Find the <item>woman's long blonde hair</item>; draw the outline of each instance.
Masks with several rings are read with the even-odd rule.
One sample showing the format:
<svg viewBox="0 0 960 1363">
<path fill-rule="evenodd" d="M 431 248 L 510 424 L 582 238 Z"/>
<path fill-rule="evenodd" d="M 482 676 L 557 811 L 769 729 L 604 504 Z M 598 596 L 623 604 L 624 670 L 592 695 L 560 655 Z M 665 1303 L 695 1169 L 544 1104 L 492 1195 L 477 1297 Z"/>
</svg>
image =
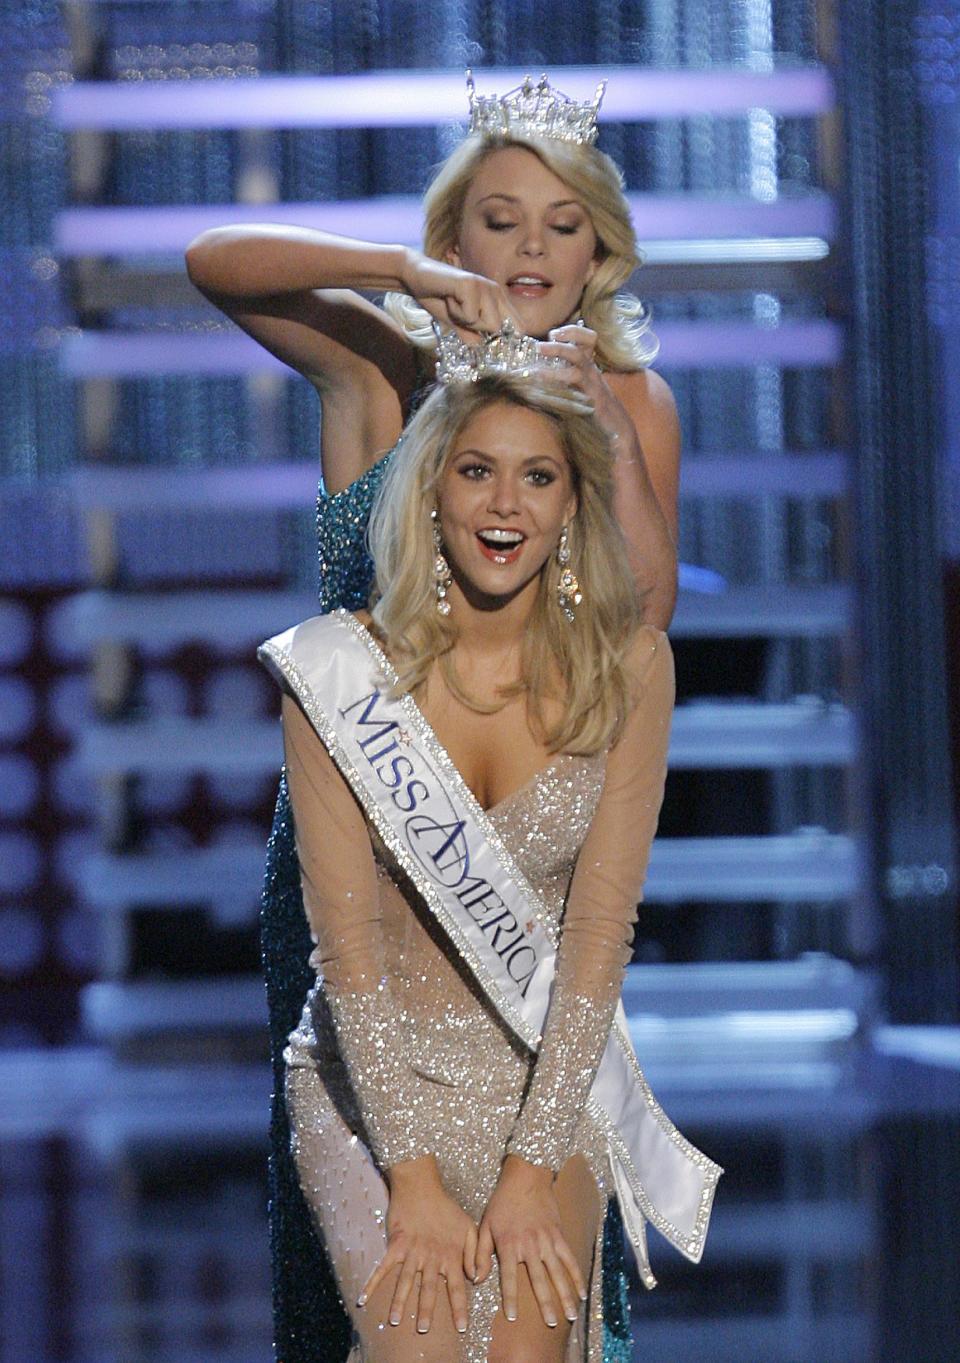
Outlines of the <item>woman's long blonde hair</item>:
<svg viewBox="0 0 960 1363">
<path fill-rule="evenodd" d="M 620 172 L 613 160 L 595 147 L 517 133 L 508 135 L 475 133 L 468 136 L 444 162 L 425 194 L 423 248 L 427 256 L 444 261 L 459 239 L 464 204 L 470 186 L 483 161 L 495 150 L 516 145 L 533 153 L 577 195 L 589 215 L 598 239 L 598 266 L 584 290 L 579 311 L 584 322 L 597 333 L 596 360 L 607 369 L 633 371 L 651 364 L 660 346 L 650 327 L 650 315 L 636 296 L 620 291 L 641 262 Z M 431 350 L 435 345 L 430 315 L 406 294 L 387 293 L 384 308 L 400 323 L 414 344 Z"/>
<path fill-rule="evenodd" d="M 634 699 L 624 659 L 642 614 L 624 540 L 613 512 L 613 487 L 609 441 L 595 419 L 574 397 L 512 377 L 486 376 L 475 383 L 437 387 L 412 418 L 379 491 L 371 516 L 368 536 L 375 569 L 372 618 L 398 673 L 397 693 L 416 692 L 437 660 L 448 684 L 464 703 L 481 712 L 493 712 L 513 696 L 525 692 L 530 725 L 551 752 L 595 753 L 616 741 Z M 439 483 L 460 431 L 479 409 L 493 402 L 505 402 L 541 413 L 553 424 L 570 466 L 578 508 L 567 528 L 572 566 L 584 596 L 572 623 L 563 616 L 556 600 L 560 569 L 553 553 L 544 565 L 529 627 L 524 636 L 520 681 L 501 690 L 501 704 L 478 704 L 456 675 L 450 654 L 456 639 L 456 625 L 437 612 L 431 513 L 436 504 Z M 546 701 L 559 701 L 559 719 L 547 725 L 543 709 Z"/>
</svg>

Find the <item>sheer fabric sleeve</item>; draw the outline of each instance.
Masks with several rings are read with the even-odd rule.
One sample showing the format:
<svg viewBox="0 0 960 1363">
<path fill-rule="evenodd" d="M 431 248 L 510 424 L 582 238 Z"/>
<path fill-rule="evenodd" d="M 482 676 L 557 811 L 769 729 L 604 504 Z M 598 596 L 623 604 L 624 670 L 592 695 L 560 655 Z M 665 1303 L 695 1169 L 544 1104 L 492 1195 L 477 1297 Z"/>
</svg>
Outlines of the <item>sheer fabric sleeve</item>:
<svg viewBox="0 0 960 1363">
<path fill-rule="evenodd" d="M 347 785 L 295 699 L 285 693 L 282 705 L 285 758 L 305 908 L 316 945 L 310 959 L 322 984 L 375 1157 L 381 1169 L 430 1152 L 417 1119 L 413 1074 L 406 1060 L 384 960 L 380 898 L 370 838 L 362 813 Z"/>
<path fill-rule="evenodd" d="M 640 697 L 608 759 L 604 786 L 594 819 L 580 852 L 567 901 L 553 987 L 538 1055 L 523 1105 L 507 1143 L 507 1152 L 559 1171 L 569 1154 L 570 1141 L 589 1094 L 610 1031 L 632 945 L 634 926 L 663 795 L 674 688 L 673 658 L 667 635 L 645 626 L 640 633 L 635 652 Z"/>
</svg>

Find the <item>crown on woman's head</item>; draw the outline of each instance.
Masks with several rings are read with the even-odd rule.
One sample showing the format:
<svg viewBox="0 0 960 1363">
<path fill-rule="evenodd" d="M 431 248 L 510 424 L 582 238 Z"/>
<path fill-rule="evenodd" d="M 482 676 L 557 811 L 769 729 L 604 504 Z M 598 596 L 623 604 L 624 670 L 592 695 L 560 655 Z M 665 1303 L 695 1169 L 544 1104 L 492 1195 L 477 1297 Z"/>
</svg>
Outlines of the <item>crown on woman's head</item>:
<svg viewBox="0 0 960 1363">
<path fill-rule="evenodd" d="M 544 355 L 536 338 L 519 333 L 509 318 L 504 323 L 502 329 L 474 345 L 464 341 L 455 331 L 442 331 L 434 321 L 433 328 L 437 341 L 437 381 L 443 384 L 473 382 L 488 374 L 510 374 L 528 378 L 535 369 L 556 368 L 561 362 L 558 357 Z"/>
<path fill-rule="evenodd" d="M 477 94 L 472 71 L 466 73 L 470 120 L 469 133 L 496 134 L 520 133 L 582 144 L 592 144 L 597 138 L 597 117 L 607 81 L 600 82 L 593 102 L 578 102 L 552 87 L 545 73 L 536 84 L 529 75 L 518 87 L 503 96 Z"/>
</svg>

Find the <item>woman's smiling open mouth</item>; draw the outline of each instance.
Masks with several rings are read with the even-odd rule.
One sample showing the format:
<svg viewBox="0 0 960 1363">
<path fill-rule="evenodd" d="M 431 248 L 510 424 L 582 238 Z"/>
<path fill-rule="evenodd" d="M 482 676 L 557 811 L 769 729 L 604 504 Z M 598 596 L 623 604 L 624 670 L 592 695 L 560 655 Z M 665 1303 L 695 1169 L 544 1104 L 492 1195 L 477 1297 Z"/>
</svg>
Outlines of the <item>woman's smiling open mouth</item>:
<svg viewBox="0 0 960 1363">
<path fill-rule="evenodd" d="M 536 272 L 522 272 L 514 275 L 507 282 L 507 288 L 509 292 L 519 296 L 530 298 L 544 298 L 553 285 L 553 281 Z"/>
<path fill-rule="evenodd" d="M 484 556 L 498 564 L 507 564 L 515 562 L 527 537 L 518 530 L 509 529 L 499 528 L 484 528 L 476 533 Z"/>
</svg>

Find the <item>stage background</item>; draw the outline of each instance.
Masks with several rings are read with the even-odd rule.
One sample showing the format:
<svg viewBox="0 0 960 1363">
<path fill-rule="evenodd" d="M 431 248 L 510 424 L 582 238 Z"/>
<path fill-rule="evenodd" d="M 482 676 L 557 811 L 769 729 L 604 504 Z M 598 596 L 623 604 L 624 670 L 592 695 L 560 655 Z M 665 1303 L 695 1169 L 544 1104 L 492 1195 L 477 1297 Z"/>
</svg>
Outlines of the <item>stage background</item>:
<svg viewBox="0 0 960 1363">
<path fill-rule="evenodd" d="M 622 164 L 647 260 L 633 285 L 650 304 L 684 427 L 680 601 L 672 632 L 680 683 L 670 782 L 625 997 L 638 1051 L 672 1117 L 727 1168 L 703 1265 L 657 1254 L 658 1291 L 634 1296 L 637 1358 L 798 1363 L 937 1363 L 956 1357 L 948 1322 L 960 1305 L 955 1224 L 960 1097 L 951 728 L 944 605 L 960 598 L 960 238 L 958 232 L 960 9 L 954 0 L 596 0 L 447 0 L 429 5 L 389 0 L 0 1 L 0 1092 L 0 1360 L 4 1363 L 252 1363 L 270 1356 L 264 1165 L 269 1081 L 255 918 L 280 749 L 273 690 L 252 659 L 254 643 L 312 610 L 319 409 L 314 390 L 267 358 L 206 305 L 185 280 L 181 251 L 196 231 L 229 220 L 284 218 L 378 239 L 417 242 L 420 193 L 463 129 L 465 66 L 498 91 L 542 70 L 579 97 L 610 76 L 599 144 Z"/>
</svg>

